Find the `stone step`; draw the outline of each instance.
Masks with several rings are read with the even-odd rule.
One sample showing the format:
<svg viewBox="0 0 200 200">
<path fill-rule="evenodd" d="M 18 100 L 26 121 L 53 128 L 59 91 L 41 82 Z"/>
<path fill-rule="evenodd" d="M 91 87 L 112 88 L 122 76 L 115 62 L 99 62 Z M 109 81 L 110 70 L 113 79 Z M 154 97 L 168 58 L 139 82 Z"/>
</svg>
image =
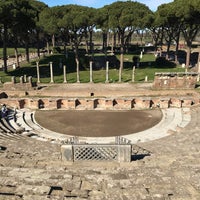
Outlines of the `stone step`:
<svg viewBox="0 0 200 200">
<path fill-rule="evenodd" d="M 25 129 L 25 131 L 32 131 L 33 129 L 27 125 L 25 121 L 24 120 L 23 116 L 24 112 L 18 110 L 16 116 L 16 121 L 19 126 Z"/>
<path fill-rule="evenodd" d="M 24 127 L 23 129 L 20 125 L 19 127 L 19 124 L 16 123 L 16 116 L 12 114 L 11 113 L 9 117 L 8 115 L 8 119 L 10 124 L 16 131 L 16 132 L 21 133 L 24 131 Z"/>
<path fill-rule="evenodd" d="M 117 196 L 123 195 L 130 198 L 133 194 L 132 192 L 134 189 L 134 194 L 140 199 L 144 199 L 147 197 L 162 197 L 161 199 L 169 197 L 168 195 L 183 197 L 192 198 L 189 193 L 189 188 L 188 191 L 185 187 L 184 194 L 179 194 L 179 189 L 182 188 L 183 189 L 188 180 L 185 180 L 184 184 L 176 189 L 174 187 L 174 181 L 175 177 L 172 175 L 159 180 L 159 175 L 153 175 L 154 168 L 149 168 L 149 178 L 145 179 L 148 176 L 144 172 L 143 177 L 138 176 L 137 171 L 134 170 L 121 172 L 115 169 L 115 172 L 107 169 L 105 174 L 100 174 L 103 172 L 100 170 L 94 175 L 89 175 L 90 171 L 85 171 L 78 167 L 79 173 L 74 169 L 72 175 L 70 171 L 64 170 L 59 173 L 53 170 L 51 171 L 40 170 L 32 168 L 30 169 L 17 168 L 12 170 L 12 169 L 2 169 L 4 175 L 9 175 L 9 177 L 1 176 L 0 180 L 1 186 L 0 193 L 9 194 L 14 194 L 20 196 L 32 195 L 36 196 L 49 195 L 49 197 L 53 196 L 57 194 L 66 196 L 70 197 L 71 196 L 82 197 L 87 198 L 87 194 L 91 197 L 98 195 L 100 193 L 95 193 L 98 191 L 107 199 L 118 199 Z M 180 182 L 175 184 L 181 184 Z"/>
<path fill-rule="evenodd" d="M 7 119 L 2 118 L 1 121 L 4 126 L 10 131 L 13 133 L 17 132 L 16 131 L 11 125 L 9 122 L 10 121 L 5 120 Z"/>
<path fill-rule="evenodd" d="M 9 133 L 0 133 L 0 144 L 8 149 L 0 152 L 0 199 L 24 199 L 28 200 L 41 199 L 89 199 L 93 200 L 98 199 L 107 199 L 111 200 L 122 199 L 152 199 L 161 200 L 166 199 L 177 200 L 200 199 L 199 192 L 199 182 L 200 178 L 199 169 L 200 164 L 199 161 L 200 152 L 199 139 L 200 121 L 196 120 L 200 112 L 200 108 L 193 111 L 183 110 L 172 117 L 173 113 L 168 113 L 172 118 L 168 122 L 170 126 L 174 127 L 182 124 L 186 126 L 178 132 L 165 138 L 161 138 L 154 141 L 150 141 L 142 144 L 143 148 L 151 150 L 151 155 L 139 160 L 130 163 L 92 162 L 80 162 L 76 163 L 62 162 L 60 155 L 60 145 L 40 141 L 21 135 Z M 157 127 L 157 130 L 162 131 L 162 129 Z M 191 115 L 191 121 L 187 124 L 189 120 Z M 151 130 L 155 131 L 155 126 Z M 196 127 L 193 126 L 195 121 Z M 15 139 L 18 135 L 19 139 Z"/>
</svg>

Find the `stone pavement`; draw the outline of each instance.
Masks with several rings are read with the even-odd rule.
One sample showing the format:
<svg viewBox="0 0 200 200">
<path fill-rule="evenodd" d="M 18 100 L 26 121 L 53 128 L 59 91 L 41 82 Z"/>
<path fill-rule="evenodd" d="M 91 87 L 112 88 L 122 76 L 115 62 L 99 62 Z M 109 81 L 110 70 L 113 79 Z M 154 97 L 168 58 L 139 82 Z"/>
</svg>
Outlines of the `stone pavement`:
<svg viewBox="0 0 200 200">
<path fill-rule="evenodd" d="M 81 200 L 85 199 L 94 200 L 128 200 L 196 200 L 200 199 L 200 138 L 199 134 L 200 128 L 200 107 L 194 107 L 191 111 L 191 119 L 185 128 L 180 128 L 166 137 L 144 143 L 140 143 L 140 146 L 150 151 L 151 155 L 137 160 L 136 158 L 130 163 L 98 162 L 77 162 L 73 163 L 61 161 L 60 146 L 61 145 L 47 141 L 41 141 L 21 135 L 13 133 L 5 133 L 1 132 L 0 137 L 0 199 L 12 200 L 17 199 L 23 200 L 68 199 Z"/>
</svg>

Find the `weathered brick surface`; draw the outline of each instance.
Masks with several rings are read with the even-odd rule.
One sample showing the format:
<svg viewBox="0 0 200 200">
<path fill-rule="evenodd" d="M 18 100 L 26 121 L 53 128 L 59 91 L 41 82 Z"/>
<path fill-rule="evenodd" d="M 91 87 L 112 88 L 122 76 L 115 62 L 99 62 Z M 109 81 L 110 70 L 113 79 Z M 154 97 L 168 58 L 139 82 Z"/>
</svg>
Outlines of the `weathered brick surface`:
<svg viewBox="0 0 200 200">
<path fill-rule="evenodd" d="M 176 89 L 191 88 L 195 88 L 195 86 L 197 82 L 197 73 L 156 73 L 155 76 L 153 86 L 153 88 L 158 89 Z"/>
</svg>

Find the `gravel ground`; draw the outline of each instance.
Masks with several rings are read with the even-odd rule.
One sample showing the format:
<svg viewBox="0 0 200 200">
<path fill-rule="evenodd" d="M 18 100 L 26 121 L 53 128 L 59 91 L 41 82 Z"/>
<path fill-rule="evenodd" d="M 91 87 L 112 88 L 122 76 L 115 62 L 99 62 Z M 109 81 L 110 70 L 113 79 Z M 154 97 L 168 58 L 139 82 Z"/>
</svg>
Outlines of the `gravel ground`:
<svg viewBox="0 0 200 200">
<path fill-rule="evenodd" d="M 160 110 L 157 109 L 153 110 L 143 110 L 121 111 L 81 111 L 53 110 L 55 111 L 40 110 L 36 112 L 35 117 L 37 122 L 44 127 L 54 131 L 69 135 L 79 136 L 96 137 L 105 137 L 112 136 L 125 135 L 135 133 L 150 128 L 158 123 L 162 119 L 162 114 Z"/>
</svg>

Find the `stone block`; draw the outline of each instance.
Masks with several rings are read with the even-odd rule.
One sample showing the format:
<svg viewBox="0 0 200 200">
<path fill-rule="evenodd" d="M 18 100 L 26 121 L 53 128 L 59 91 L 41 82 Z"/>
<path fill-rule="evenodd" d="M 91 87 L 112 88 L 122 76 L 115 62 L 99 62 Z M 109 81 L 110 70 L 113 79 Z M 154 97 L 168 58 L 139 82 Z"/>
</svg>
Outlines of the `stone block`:
<svg viewBox="0 0 200 200">
<path fill-rule="evenodd" d="M 82 198 L 88 198 L 88 191 L 85 190 L 75 189 L 71 191 L 71 195 L 72 197 L 76 196 Z"/>
<path fill-rule="evenodd" d="M 93 184 L 88 181 L 82 181 L 81 187 L 81 191 L 82 190 L 92 191 L 94 188 Z"/>
<path fill-rule="evenodd" d="M 159 101 L 159 107 L 162 108 L 169 108 L 170 106 L 171 99 L 169 98 L 161 98 Z"/>
<path fill-rule="evenodd" d="M 105 99 L 105 109 L 113 109 L 113 99 Z"/>
<path fill-rule="evenodd" d="M 119 109 L 127 110 L 131 109 L 133 107 L 132 104 L 132 99 L 116 99 L 114 100 L 113 101 L 113 105 L 114 109 L 121 110 Z"/>
<path fill-rule="evenodd" d="M 173 107 L 181 108 L 182 106 L 182 100 L 178 98 L 171 98 L 170 106 Z"/>
<path fill-rule="evenodd" d="M 94 99 L 78 99 L 80 100 L 76 101 L 76 109 L 91 110 L 95 109 L 94 108 Z"/>
<path fill-rule="evenodd" d="M 74 110 L 76 106 L 76 99 L 72 99 L 74 98 L 70 99 L 72 98 L 68 99 L 63 99 L 59 100 L 62 102 L 60 103 L 61 107 L 59 108 L 63 108 L 69 110 Z"/>
<path fill-rule="evenodd" d="M 47 109 L 57 109 L 57 100 L 55 99 L 46 99 L 45 98 L 44 103 L 45 106 L 43 106 Z"/>
<path fill-rule="evenodd" d="M 94 99 L 94 109 L 105 109 L 105 99 L 99 99 L 101 98 L 98 99 Z"/>
<path fill-rule="evenodd" d="M 50 191 L 50 187 L 48 186 L 43 186 L 27 185 L 21 185 L 17 187 L 16 192 L 17 195 L 47 195 Z"/>
<path fill-rule="evenodd" d="M 62 145 L 61 148 L 61 156 L 63 161 L 73 161 L 73 146 L 71 145 Z"/>
<path fill-rule="evenodd" d="M 119 145 L 118 148 L 118 162 L 131 162 L 131 145 Z"/>
<path fill-rule="evenodd" d="M 151 99 L 149 98 L 136 98 L 135 101 L 135 108 L 138 109 L 149 109 L 151 105 Z"/>
<path fill-rule="evenodd" d="M 28 99 L 28 107 L 32 109 L 38 109 L 39 107 L 39 103 L 38 99 Z"/>
<path fill-rule="evenodd" d="M 191 106 L 194 102 L 192 99 L 188 98 L 183 98 L 181 99 L 182 103 L 182 107 L 191 107 Z"/>
</svg>

